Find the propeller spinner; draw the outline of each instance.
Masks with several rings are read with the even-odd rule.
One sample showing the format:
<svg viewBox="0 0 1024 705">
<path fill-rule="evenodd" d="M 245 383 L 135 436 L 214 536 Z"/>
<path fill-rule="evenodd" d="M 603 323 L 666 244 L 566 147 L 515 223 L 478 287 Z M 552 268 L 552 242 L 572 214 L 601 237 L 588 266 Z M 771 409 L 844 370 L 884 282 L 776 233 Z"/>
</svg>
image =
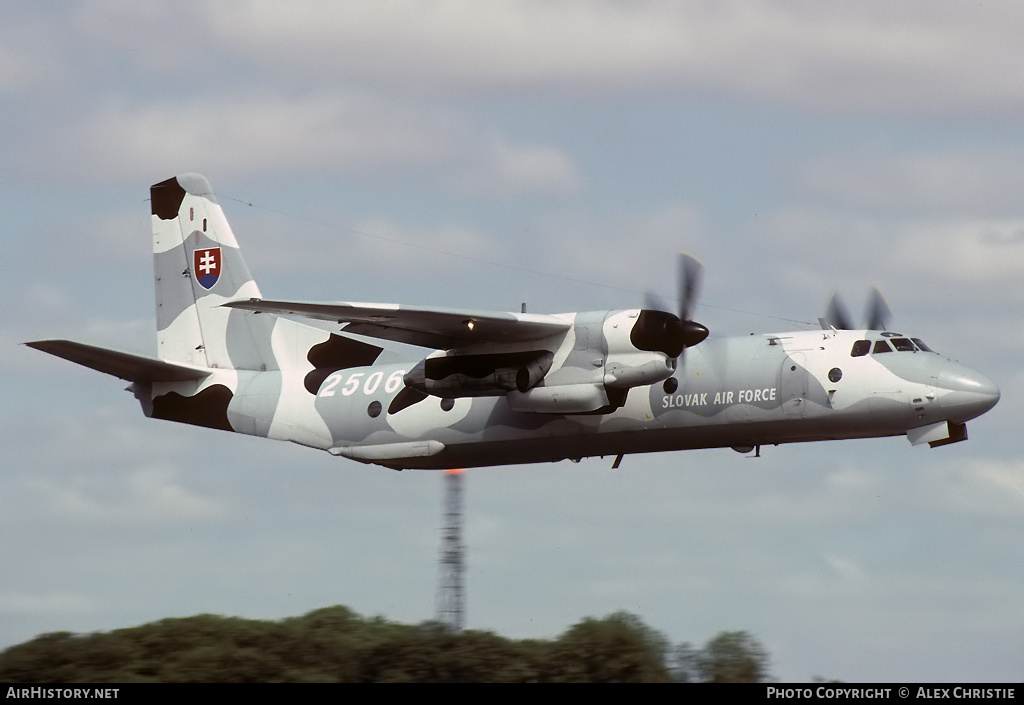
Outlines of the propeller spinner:
<svg viewBox="0 0 1024 705">
<path fill-rule="evenodd" d="M 640 350 L 661 351 L 673 358 L 678 358 L 685 348 L 697 345 L 707 337 L 709 332 L 706 327 L 692 320 L 690 316 L 695 303 L 703 267 L 694 257 L 680 253 L 677 268 L 677 279 L 679 310 L 678 315 L 668 312 L 666 306 L 655 296 L 649 293 L 645 297 L 645 305 L 631 334 L 631 342 Z"/>
</svg>

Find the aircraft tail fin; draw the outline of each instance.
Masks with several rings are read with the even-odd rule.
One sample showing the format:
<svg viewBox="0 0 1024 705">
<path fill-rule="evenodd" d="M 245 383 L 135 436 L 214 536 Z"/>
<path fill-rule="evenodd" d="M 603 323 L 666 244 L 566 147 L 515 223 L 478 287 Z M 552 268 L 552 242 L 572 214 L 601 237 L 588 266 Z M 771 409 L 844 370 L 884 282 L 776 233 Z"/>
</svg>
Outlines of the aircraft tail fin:
<svg viewBox="0 0 1024 705">
<path fill-rule="evenodd" d="M 221 307 L 224 302 L 241 298 L 260 297 L 260 292 L 245 263 L 234 235 L 208 181 L 198 174 L 182 174 L 151 186 L 151 192 L 158 355 L 163 360 L 201 367 L 255 370 L 278 369 L 270 343 L 275 316 L 254 316 L 245 312 Z"/>
</svg>

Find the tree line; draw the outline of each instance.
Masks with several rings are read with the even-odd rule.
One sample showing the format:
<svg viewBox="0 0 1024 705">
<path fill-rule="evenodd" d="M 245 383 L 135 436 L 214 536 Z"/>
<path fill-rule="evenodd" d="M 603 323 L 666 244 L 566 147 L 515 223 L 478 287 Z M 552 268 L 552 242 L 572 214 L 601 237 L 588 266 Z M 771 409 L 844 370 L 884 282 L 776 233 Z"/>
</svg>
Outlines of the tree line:
<svg viewBox="0 0 1024 705">
<path fill-rule="evenodd" d="M 0 652 L 0 682 L 597 682 L 762 682 L 768 680 L 768 652 L 747 632 L 721 632 L 699 649 L 687 643 L 675 645 L 634 615 L 621 611 L 600 619 L 586 618 L 551 640 L 511 640 L 490 632 L 469 630 L 457 633 L 436 621 L 407 626 L 377 617 L 365 618 L 343 606 L 334 606 L 275 622 L 209 615 L 163 620 L 141 626 L 93 634 L 48 633 Z"/>
</svg>

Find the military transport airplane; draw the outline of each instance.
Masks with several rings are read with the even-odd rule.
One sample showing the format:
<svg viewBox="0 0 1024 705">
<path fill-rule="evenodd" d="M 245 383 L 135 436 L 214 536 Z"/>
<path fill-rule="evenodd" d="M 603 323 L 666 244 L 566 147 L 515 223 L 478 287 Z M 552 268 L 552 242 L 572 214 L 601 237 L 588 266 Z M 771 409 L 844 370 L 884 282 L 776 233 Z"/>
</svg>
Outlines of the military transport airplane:
<svg viewBox="0 0 1024 705">
<path fill-rule="evenodd" d="M 31 341 L 31 347 L 128 381 L 146 416 L 298 443 L 358 461 L 394 468 L 458 468 L 612 456 L 616 467 L 625 454 L 717 447 L 749 452 L 769 444 L 906 435 L 911 443 L 938 446 L 967 439 L 966 422 L 994 407 L 1001 393 L 986 377 L 929 349 L 920 339 L 889 331 L 879 320 L 858 331 L 842 320 L 822 321 L 822 330 L 708 338 L 708 330 L 690 318 L 699 267 L 690 257 L 681 258 L 679 315 L 649 305 L 636 309 L 541 315 L 360 303 L 309 303 L 263 299 L 208 181 L 200 175 L 184 174 L 151 186 L 158 357 L 150 358 L 64 340 Z"/>
</svg>

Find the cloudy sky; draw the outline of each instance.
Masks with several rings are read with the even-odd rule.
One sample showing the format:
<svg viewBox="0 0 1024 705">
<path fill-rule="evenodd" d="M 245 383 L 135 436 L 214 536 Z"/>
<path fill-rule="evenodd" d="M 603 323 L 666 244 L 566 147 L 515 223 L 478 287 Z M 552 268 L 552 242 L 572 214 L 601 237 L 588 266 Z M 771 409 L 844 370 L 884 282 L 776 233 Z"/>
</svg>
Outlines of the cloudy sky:
<svg viewBox="0 0 1024 705">
<path fill-rule="evenodd" d="M 279 298 L 376 301 L 547 312 L 633 307 L 647 290 L 672 292 L 672 257 L 681 249 L 699 255 L 707 269 L 696 317 L 718 335 L 813 328 L 834 289 L 859 313 L 871 285 L 879 284 L 895 313 L 893 325 L 995 379 L 1004 397 L 993 411 L 969 425 L 970 441 L 929 451 L 895 438 L 765 448 L 759 460 L 726 449 L 629 457 L 613 472 L 609 460 L 475 470 L 466 475 L 469 625 L 515 637 L 552 637 L 583 617 L 629 609 L 676 642 L 702 643 L 721 630 L 748 630 L 764 643 L 779 679 L 1019 681 L 1024 675 L 1024 441 L 1020 435 L 1024 288 L 1024 9 L 1018 1 L 700 2 L 137 2 L 98 0 L 85 4 L 0 2 L 0 241 L 5 249 L 0 347 L 5 380 L 0 427 L 0 648 L 54 630 L 97 631 L 205 612 L 275 619 L 334 604 L 411 623 L 434 617 L 443 481 L 436 472 L 390 472 L 286 444 L 144 419 L 123 383 L 20 346 L 23 341 L 61 336 L 151 354 L 154 342 L 148 185 L 194 170 L 210 178 L 265 295 Z"/>
</svg>

